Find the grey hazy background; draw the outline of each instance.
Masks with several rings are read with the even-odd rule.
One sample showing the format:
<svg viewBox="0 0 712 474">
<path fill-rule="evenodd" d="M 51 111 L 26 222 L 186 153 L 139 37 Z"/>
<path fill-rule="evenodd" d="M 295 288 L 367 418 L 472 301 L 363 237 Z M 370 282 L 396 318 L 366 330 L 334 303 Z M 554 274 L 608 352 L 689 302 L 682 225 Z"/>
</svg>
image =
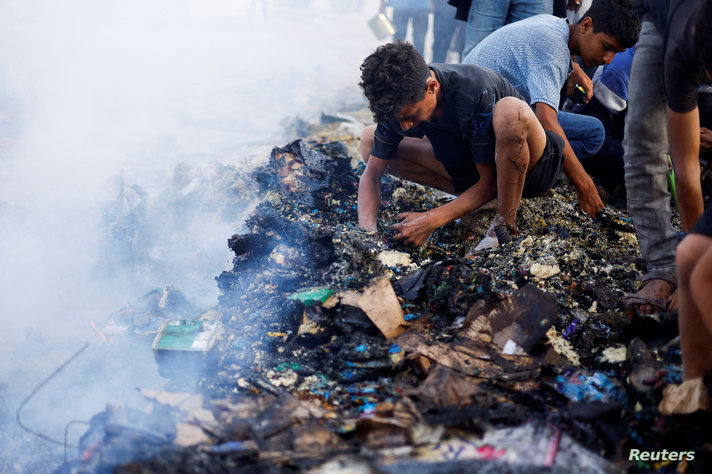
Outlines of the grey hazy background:
<svg viewBox="0 0 712 474">
<path fill-rule="evenodd" d="M 59 440 L 69 419 L 86 419 L 109 403 L 119 403 L 138 386 L 159 384 L 150 348 L 122 353 L 99 343 L 89 321 L 101 325 L 108 315 L 156 287 L 175 285 L 199 308 L 215 305 L 218 292 L 213 278 L 232 264 L 226 241 L 231 234 L 242 231 L 242 221 L 253 203 L 249 182 L 242 180 L 240 172 L 267 158 L 271 147 L 285 145 L 293 133 L 279 121 L 299 115 L 308 121 L 362 99 L 357 85 L 361 60 L 379 44 L 365 23 L 377 12 L 379 0 L 365 0 L 358 11 L 338 11 L 329 0 L 130 0 L 97 2 L 93 0 L 0 0 L 0 313 L 3 319 L 0 334 L 0 428 L 5 434 L 0 452 L 0 471 L 24 472 L 23 457 L 48 458 L 48 473 L 62 450 L 19 431 L 14 418 L 18 402 L 86 341 L 94 343 L 81 360 L 56 377 L 26 408 L 25 419 L 36 429 Z"/>
</svg>

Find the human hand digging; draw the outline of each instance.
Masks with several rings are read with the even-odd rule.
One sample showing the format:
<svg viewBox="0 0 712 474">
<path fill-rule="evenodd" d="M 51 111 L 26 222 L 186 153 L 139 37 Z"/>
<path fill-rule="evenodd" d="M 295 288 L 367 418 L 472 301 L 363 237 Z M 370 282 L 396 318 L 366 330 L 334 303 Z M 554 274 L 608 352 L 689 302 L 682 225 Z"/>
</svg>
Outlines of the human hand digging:
<svg viewBox="0 0 712 474">
<path fill-rule="evenodd" d="M 397 215 L 401 221 L 392 225 L 392 228 L 399 232 L 393 238 L 397 240 L 404 240 L 408 243 L 417 246 L 422 245 L 439 226 L 434 221 L 432 214 L 428 212 L 404 212 Z"/>
</svg>

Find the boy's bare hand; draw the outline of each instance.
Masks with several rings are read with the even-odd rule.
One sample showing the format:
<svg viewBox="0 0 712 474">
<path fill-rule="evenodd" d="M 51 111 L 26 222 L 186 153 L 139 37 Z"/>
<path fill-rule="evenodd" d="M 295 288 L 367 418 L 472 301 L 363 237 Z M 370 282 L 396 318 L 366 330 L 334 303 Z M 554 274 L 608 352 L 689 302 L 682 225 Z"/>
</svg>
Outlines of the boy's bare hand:
<svg viewBox="0 0 712 474">
<path fill-rule="evenodd" d="M 573 87 L 577 84 L 584 88 L 586 92 L 586 102 L 590 101 L 593 96 L 593 85 L 592 81 L 578 63 L 572 62 L 573 71 L 567 80 L 566 86 L 567 96 L 572 98 Z"/>
<path fill-rule="evenodd" d="M 590 187 L 586 187 L 585 189 L 576 189 L 579 204 L 583 211 L 591 217 L 595 217 L 597 213 L 605 207 L 594 184 L 591 181 Z"/>
<path fill-rule="evenodd" d="M 398 218 L 402 220 L 391 227 L 400 232 L 393 237 L 398 240 L 402 239 L 411 244 L 417 246 L 422 245 L 438 227 L 433 221 L 432 214 L 426 212 L 422 213 L 416 212 L 407 212 L 398 214 Z"/>
</svg>

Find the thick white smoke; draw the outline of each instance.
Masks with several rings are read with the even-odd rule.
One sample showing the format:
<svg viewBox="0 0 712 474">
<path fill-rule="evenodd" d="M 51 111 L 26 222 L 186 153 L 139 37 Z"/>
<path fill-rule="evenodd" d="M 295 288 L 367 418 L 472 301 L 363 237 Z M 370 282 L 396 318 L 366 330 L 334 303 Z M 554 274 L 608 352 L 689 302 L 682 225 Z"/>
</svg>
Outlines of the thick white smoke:
<svg viewBox="0 0 712 474">
<path fill-rule="evenodd" d="M 297 115 L 308 118 L 362 99 L 357 86 L 360 62 L 379 44 L 365 23 L 378 11 L 379 1 L 295 0 L 127 0 L 108 2 L 87 0 L 1 0 L 0 5 L 0 306 L 3 328 L 0 332 L 0 382 L 8 383 L 18 373 L 31 375 L 23 384 L 9 383 L 8 393 L 19 397 L 96 334 L 88 322 L 102 322 L 107 315 L 157 286 L 176 285 L 197 307 L 206 309 L 218 301 L 214 277 L 231 265 L 226 239 L 238 231 L 251 203 L 249 183 L 240 181 L 239 173 L 267 155 L 272 144 L 280 146 L 292 137 L 279 126 L 281 118 Z M 102 379 L 112 374 L 98 372 L 95 387 L 82 379 L 82 392 L 95 395 L 93 404 L 82 399 L 80 411 L 71 400 L 63 400 L 61 387 L 48 385 L 54 418 L 48 434 L 61 438 L 65 422 L 103 409 L 108 391 L 99 388 Z M 0 424 L 14 423 L 14 413 L 5 411 Z M 137 363 L 152 364 L 150 351 Z M 35 406 L 33 420 L 44 419 Z M 135 363 L 125 353 L 125 367 Z M 128 379 L 127 386 L 134 387 L 141 382 Z M 9 409 L 18 401 L 4 399 Z"/>
</svg>

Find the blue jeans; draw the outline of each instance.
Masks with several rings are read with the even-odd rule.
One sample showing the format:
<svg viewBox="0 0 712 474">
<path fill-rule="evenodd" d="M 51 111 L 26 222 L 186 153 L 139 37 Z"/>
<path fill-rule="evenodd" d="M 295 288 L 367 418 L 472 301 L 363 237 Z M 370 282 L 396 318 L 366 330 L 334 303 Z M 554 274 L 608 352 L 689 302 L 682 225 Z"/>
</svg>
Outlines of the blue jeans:
<svg viewBox="0 0 712 474">
<path fill-rule="evenodd" d="M 591 116 L 562 111 L 558 111 L 557 116 L 559 122 L 577 158 L 580 160 L 593 156 L 599 151 L 605 140 L 605 130 L 601 122 L 596 118 Z"/>
<path fill-rule="evenodd" d="M 405 40 L 408 24 L 411 20 L 411 27 L 413 41 L 413 45 L 420 54 L 424 56 L 425 37 L 428 29 L 429 11 L 424 9 L 406 8 L 393 8 L 393 25 L 396 31 L 393 37 L 394 42 L 400 40 Z"/>
<path fill-rule="evenodd" d="M 454 39 L 454 49 L 459 55 L 464 45 L 464 25 L 459 25 L 460 21 L 454 19 L 455 9 L 446 3 L 446 0 L 441 0 L 441 3 L 436 6 L 433 17 L 433 41 L 432 50 L 433 54 L 432 63 L 444 63 L 447 58 L 447 54 Z"/>
<path fill-rule="evenodd" d="M 647 262 L 648 274 L 675 275 L 675 252 L 679 237 L 671 223 L 672 214 L 667 180 L 668 174 L 668 138 L 666 110 L 664 96 L 663 37 L 651 22 L 643 21 L 638 46 L 635 53 L 630 76 L 628 110 L 625 121 L 624 150 L 624 168 L 627 197 L 627 208 L 634 224 L 642 256 Z"/>
<path fill-rule="evenodd" d="M 473 0 L 469 11 L 465 37 L 465 45 L 461 57 L 464 58 L 481 40 L 494 31 L 507 24 L 539 14 L 553 14 L 553 0 Z"/>
</svg>

